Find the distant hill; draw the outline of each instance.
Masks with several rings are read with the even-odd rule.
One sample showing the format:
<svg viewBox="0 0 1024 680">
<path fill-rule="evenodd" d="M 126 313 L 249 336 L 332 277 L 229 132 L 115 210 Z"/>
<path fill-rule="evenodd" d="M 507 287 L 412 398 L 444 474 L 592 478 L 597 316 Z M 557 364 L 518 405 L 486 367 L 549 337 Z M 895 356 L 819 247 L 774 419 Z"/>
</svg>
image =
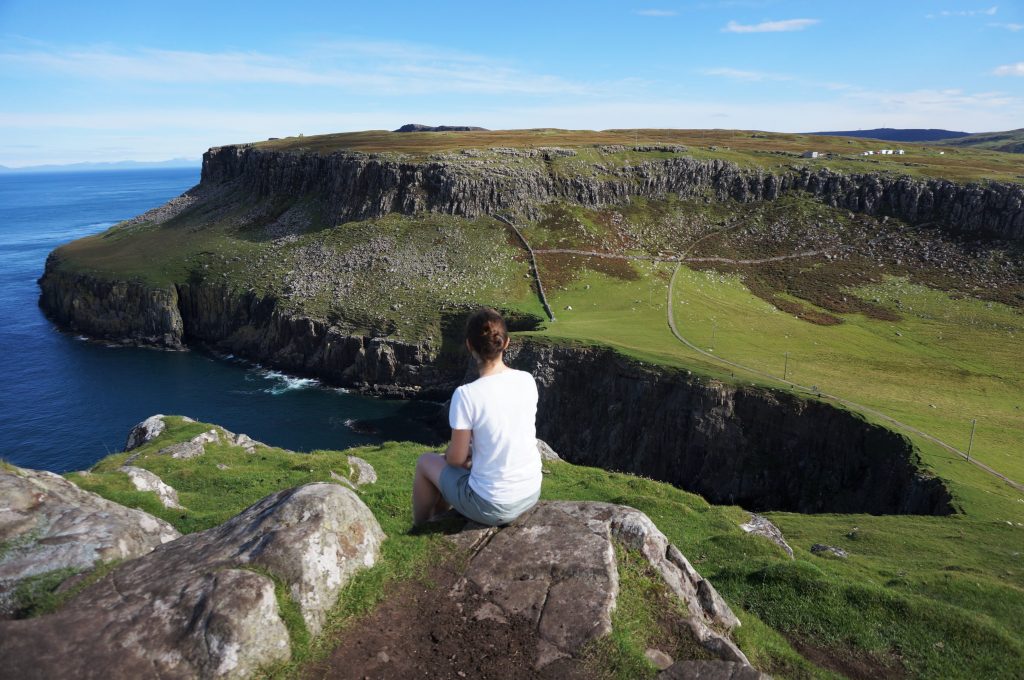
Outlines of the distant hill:
<svg viewBox="0 0 1024 680">
<path fill-rule="evenodd" d="M 959 137 L 940 140 L 942 144 L 953 146 L 967 146 L 1011 153 L 1024 153 L 1024 128 L 1009 131 L 980 133 Z"/>
<path fill-rule="evenodd" d="M 51 164 L 20 167 L 9 167 L 0 165 L 0 173 L 6 174 L 44 172 L 75 172 L 127 169 L 168 168 L 198 168 L 202 165 L 199 159 L 176 158 L 164 161 L 148 162 L 133 161 L 101 162 L 84 162 L 68 164 Z"/>
<path fill-rule="evenodd" d="M 431 126 L 420 124 L 410 123 L 402 126 L 394 132 L 447 132 L 470 131 L 489 131 L 485 128 L 472 126 L 453 126 L 447 125 Z"/>
<path fill-rule="evenodd" d="M 877 129 L 846 131 L 830 131 L 806 133 L 816 135 L 869 138 L 889 141 L 908 142 L 932 142 L 942 140 L 947 140 L 971 136 L 971 133 L 960 131 L 953 131 L 941 129 L 905 129 L 879 128 Z"/>
</svg>

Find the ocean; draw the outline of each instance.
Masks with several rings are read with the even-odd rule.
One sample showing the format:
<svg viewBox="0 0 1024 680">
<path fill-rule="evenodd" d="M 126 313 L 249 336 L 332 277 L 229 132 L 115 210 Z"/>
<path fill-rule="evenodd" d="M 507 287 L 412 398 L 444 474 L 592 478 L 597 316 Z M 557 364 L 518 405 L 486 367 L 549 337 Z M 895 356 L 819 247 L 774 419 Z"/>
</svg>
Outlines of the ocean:
<svg viewBox="0 0 1024 680">
<path fill-rule="evenodd" d="M 0 176 L 0 458 L 20 466 L 62 472 L 87 468 L 108 454 L 121 450 L 132 425 L 155 413 L 183 415 L 245 433 L 268 444 L 296 450 L 337 449 L 395 439 L 437 443 L 424 421 L 436 406 L 415 402 L 369 398 L 320 385 L 317 381 L 292 377 L 241 360 L 217 358 L 198 352 L 169 352 L 149 349 L 112 347 L 57 330 L 38 308 L 38 284 L 48 252 L 60 244 L 91 234 L 167 201 L 198 182 L 199 168 L 8 174 Z"/>
</svg>

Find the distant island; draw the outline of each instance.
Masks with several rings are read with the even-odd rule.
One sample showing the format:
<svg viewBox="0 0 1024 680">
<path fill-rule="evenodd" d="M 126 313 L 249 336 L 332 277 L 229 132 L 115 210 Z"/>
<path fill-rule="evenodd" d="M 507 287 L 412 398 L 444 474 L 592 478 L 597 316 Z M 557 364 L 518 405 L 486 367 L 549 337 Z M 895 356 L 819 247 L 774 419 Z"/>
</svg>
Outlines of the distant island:
<svg viewBox="0 0 1024 680">
<path fill-rule="evenodd" d="M 7 174 L 45 172 L 73 172 L 130 169 L 165 168 L 199 168 L 201 164 L 201 159 L 176 158 L 163 161 L 146 162 L 129 160 L 112 162 L 82 162 L 66 164 L 50 164 L 19 167 L 11 167 L 0 165 L 0 173 Z"/>
</svg>

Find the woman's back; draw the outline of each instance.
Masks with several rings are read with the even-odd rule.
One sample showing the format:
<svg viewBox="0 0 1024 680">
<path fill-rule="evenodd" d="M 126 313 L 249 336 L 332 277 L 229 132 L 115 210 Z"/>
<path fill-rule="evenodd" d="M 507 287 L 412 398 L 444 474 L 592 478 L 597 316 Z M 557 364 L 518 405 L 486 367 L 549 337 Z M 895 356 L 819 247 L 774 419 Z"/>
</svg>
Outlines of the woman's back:
<svg viewBox="0 0 1024 680">
<path fill-rule="evenodd" d="M 538 395 L 535 380 L 529 373 L 513 369 L 507 369 L 480 378 L 457 389 L 452 398 L 450 413 L 450 424 L 453 429 L 472 430 L 472 466 L 469 482 L 470 487 L 483 498 L 494 503 L 509 503 L 521 500 L 537 492 L 542 484 L 541 461 L 536 445 L 535 421 Z"/>
</svg>

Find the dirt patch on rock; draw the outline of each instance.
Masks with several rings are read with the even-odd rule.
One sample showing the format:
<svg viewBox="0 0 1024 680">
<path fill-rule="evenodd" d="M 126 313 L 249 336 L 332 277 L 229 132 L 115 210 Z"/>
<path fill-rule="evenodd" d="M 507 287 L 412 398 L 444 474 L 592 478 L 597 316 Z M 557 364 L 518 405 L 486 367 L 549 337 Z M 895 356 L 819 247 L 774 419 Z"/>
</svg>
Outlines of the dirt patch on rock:
<svg viewBox="0 0 1024 680">
<path fill-rule="evenodd" d="M 433 569 L 426 577 L 403 583 L 374 611 L 357 621 L 342 633 L 339 645 L 326 660 L 306 669 L 301 677 L 364 680 L 425 677 L 458 680 L 465 678 L 505 680 L 511 678 L 583 680 L 598 677 L 582 660 L 560 659 L 538 671 L 534 669 L 538 639 L 535 625 L 525 618 L 503 617 L 500 612 L 488 610 L 477 592 L 469 590 L 459 598 L 449 596 L 460 576 L 459 565 L 453 561 Z"/>
</svg>

